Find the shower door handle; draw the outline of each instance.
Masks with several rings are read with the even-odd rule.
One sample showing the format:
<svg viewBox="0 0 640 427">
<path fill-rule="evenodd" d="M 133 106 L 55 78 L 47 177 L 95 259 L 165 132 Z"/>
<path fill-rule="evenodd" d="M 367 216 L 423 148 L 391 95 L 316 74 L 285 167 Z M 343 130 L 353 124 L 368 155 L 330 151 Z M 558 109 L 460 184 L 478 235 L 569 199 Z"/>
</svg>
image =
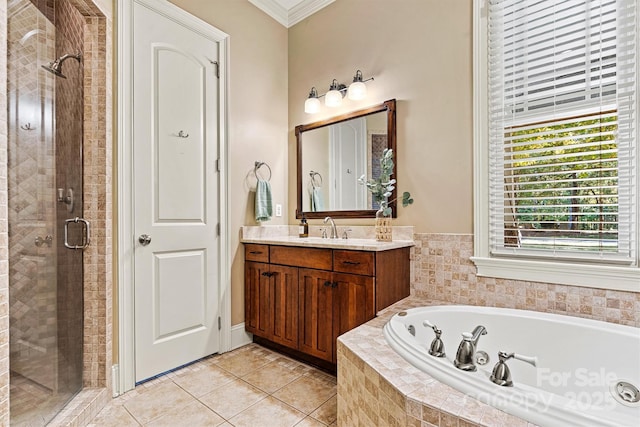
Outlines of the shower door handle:
<svg viewBox="0 0 640 427">
<path fill-rule="evenodd" d="M 90 240 L 90 223 L 86 220 L 82 218 L 77 217 L 73 219 L 69 219 L 65 220 L 64 231 L 64 244 L 66 248 L 77 250 L 78 249 L 84 249 L 89 246 Z M 82 241 L 80 245 L 73 245 L 69 243 L 68 238 L 68 229 L 70 223 L 79 223 L 82 225 L 83 231 Z"/>
</svg>

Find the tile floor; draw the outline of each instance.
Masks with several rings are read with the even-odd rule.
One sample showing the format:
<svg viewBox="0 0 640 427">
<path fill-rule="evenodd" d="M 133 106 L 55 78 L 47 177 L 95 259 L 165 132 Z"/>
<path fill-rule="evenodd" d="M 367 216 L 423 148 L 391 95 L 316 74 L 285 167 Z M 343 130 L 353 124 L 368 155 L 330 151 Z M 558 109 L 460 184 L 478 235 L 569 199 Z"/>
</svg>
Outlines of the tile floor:
<svg viewBox="0 0 640 427">
<path fill-rule="evenodd" d="M 255 344 L 251 344 L 228 353 L 213 356 L 140 385 L 132 391 L 116 398 L 90 423 L 91 427 L 164 426 L 179 427 L 219 426 L 282 427 L 288 426 L 307 427 L 336 426 L 336 378 L 326 373 Z"/>
</svg>

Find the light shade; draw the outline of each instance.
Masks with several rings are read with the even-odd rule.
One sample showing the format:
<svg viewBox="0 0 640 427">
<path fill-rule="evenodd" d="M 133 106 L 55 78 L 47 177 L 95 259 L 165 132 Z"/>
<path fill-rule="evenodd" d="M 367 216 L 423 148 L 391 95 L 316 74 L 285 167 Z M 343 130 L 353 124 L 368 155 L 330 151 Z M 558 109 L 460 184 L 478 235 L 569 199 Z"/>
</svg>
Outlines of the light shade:
<svg viewBox="0 0 640 427">
<path fill-rule="evenodd" d="M 342 105 L 342 99 L 344 96 L 344 91 L 347 87 L 343 84 L 340 84 L 335 78 L 330 85 L 330 90 L 326 93 L 325 98 L 325 105 L 329 107 L 336 107 Z"/>
<path fill-rule="evenodd" d="M 318 98 L 318 94 L 316 88 L 312 87 L 307 100 L 305 102 L 305 108 L 304 106 L 305 113 L 314 114 L 318 112 L 320 108 L 320 102 Z"/>
<path fill-rule="evenodd" d="M 312 97 L 314 98 L 309 98 L 305 101 L 304 108 L 305 113 L 312 114 L 314 114 L 318 112 L 321 104 L 319 99 L 316 97 Z"/>
<path fill-rule="evenodd" d="M 355 75 L 353 79 L 353 83 L 349 86 L 348 91 L 348 95 L 349 99 L 354 100 L 361 100 L 365 98 L 367 91 L 366 86 L 363 81 L 363 78 L 361 70 L 357 70 Z"/>
<path fill-rule="evenodd" d="M 355 81 L 348 87 L 348 98 L 352 100 L 361 100 L 366 97 L 367 89 L 365 84 L 361 81 Z"/>
<path fill-rule="evenodd" d="M 342 99 L 343 97 L 340 91 L 334 89 L 326 93 L 325 98 L 325 105 L 329 107 L 337 107 L 341 105 L 342 103 Z"/>
</svg>

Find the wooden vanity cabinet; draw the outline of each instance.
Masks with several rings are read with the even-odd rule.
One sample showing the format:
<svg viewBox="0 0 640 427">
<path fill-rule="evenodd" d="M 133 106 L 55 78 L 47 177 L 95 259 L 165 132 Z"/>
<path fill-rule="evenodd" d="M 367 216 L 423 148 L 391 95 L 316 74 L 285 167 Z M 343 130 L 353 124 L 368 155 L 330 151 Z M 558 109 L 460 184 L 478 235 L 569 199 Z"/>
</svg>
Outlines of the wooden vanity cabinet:
<svg viewBox="0 0 640 427">
<path fill-rule="evenodd" d="M 293 348 L 297 348 L 298 338 L 298 268 L 252 262 L 247 262 L 245 268 L 245 292 L 250 293 L 248 311 L 246 315 L 246 329 L 273 342 Z"/>
<path fill-rule="evenodd" d="M 256 336 L 332 364 L 336 364 L 336 337 L 374 318 L 376 312 L 409 295 L 409 247 L 378 252 L 254 244 L 245 244 L 245 328 Z"/>
<path fill-rule="evenodd" d="M 315 357 L 334 363 L 336 362 L 336 340 L 338 336 L 374 318 L 375 314 L 374 302 L 375 294 L 373 277 L 341 273 L 336 273 L 307 269 L 299 269 L 299 315 L 300 325 L 299 336 L 300 350 Z"/>
</svg>

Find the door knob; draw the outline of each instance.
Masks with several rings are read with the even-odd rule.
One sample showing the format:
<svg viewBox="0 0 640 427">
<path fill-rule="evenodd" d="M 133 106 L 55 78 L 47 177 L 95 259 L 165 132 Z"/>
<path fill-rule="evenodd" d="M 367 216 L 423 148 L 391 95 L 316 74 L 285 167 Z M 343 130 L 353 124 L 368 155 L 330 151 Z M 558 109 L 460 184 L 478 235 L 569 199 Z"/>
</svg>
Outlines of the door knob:
<svg viewBox="0 0 640 427">
<path fill-rule="evenodd" d="M 139 243 L 143 246 L 146 246 L 150 244 L 151 240 L 151 236 L 146 234 L 141 234 L 138 239 Z"/>
</svg>

